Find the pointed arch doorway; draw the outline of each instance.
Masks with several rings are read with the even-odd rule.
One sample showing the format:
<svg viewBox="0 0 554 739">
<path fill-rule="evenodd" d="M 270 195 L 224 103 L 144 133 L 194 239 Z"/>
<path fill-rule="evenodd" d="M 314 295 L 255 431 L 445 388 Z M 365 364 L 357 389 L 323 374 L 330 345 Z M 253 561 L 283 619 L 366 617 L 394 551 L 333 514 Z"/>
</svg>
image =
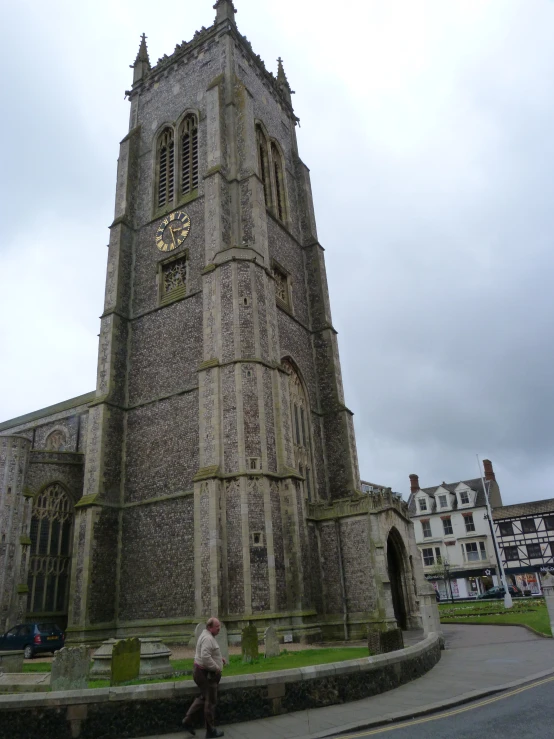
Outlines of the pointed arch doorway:
<svg viewBox="0 0 554 739">
<path fill-rule="evenodd" d="M 399 627 L 403 630 L 408 629 L 408 624 L 405 587 L 406 581 L 406 574 L 404 558 L 405 547 L 401 537 L 397 530 L 394 527 L 389 534 L 387 542 L 387 567 L 391 593 L 394 615 Z"/>
</svg>

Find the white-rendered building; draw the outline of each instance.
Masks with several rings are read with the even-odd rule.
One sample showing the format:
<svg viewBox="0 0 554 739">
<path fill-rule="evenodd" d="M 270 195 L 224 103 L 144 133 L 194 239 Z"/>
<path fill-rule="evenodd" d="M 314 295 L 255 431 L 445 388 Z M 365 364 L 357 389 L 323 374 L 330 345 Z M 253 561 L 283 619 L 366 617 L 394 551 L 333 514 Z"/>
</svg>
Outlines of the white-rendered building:
<svg viewBox="0 0 554 739">
<path fill-rule="evenodd" d="M 421 555 L 425 576 L 440 593 L 441 599 L 475 597 L 489 588 L 498 583 L 496 558 L 486 506 L 485 492 L 481 479 L 472 479 L 420 489 L 418 475 L 410 474 L 411 490 L 408 505 L 414 523 L 416 543 Z M 502 505 L 499 487 L 496 482 L 491 462 L 485 459 L 485 483 L 493 507 Z"/>
</svg>

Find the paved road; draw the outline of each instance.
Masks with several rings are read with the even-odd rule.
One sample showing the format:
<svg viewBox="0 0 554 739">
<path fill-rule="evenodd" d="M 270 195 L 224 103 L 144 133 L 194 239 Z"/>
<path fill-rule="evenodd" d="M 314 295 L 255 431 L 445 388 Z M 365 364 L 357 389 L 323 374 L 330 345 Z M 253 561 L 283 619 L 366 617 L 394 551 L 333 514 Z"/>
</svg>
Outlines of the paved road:
<svg viewBox="0 0 554 739">
<path fill-rule="evenodd" d="M 532 684 L 447 711 L 378 729 L 341 735 L 340 739 L 363 739 L 371 737 L 393 739 L 472 739 L 484 737 L 488 739 L 547 739 L 554 735 L 554 675 Z"/>
<path fill-rule="evenodd" d="M 358 726 L 366 726 L 373 721 L 394 720 L 417 714 L 424 708 L 440 709 L 443 703 L 477 698 L 473 691 L 488 691 L 518 680 L 529 679 L 540 673 L 554 671 L 554 640 L 541 638 L 531 632 L 517 626 L 444 625 L 446 648 L 439 663 L 427 674 L 401 687 L 374 697 L 350 703 L 278 716 L 262 720 L 223 726 L 226 739 L 302 739 L 335 735 Z M 188 735 L 178 733 L 164 737 L 151 737 L 148 739 L 189 739 Z M 546 738 L 554 737 L 554 719 L 551 732 L 542 735 Z M 526 739 L 526 734 L 519 733 L 518 739 Z M 478 737 L 480 734 L 470 733 L 466 737 Z M 550 683 L 551 689 L 554 697 L 554 683 Z M 196 735 L 203 736 L 203 730 Z"/>
</svg>

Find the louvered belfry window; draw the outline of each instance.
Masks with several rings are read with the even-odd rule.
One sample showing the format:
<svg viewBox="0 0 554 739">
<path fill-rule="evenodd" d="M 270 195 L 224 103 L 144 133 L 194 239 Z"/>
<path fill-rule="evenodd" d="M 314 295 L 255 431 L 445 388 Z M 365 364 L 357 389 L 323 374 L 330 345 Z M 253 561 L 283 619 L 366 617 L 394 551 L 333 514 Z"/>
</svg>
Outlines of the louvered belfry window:
<svg viewBox="0 0 554 739">
<path fill-rule="evenodd" d="M 267 140 L 260 126 L 257 126 L 256 135 L 257 133 L 257 139 L 259 166 L 259 173 L 263 184 L 265 201 L 266 207 L 271 207 L 271 186 L 269 162 Z"/>
<path fill-rule="evenodd" d="M 182 195 L 186 195 L 197 189 L 199 181 L 199 163 L 198 140 L 198 128 L 196 116 L 192 114 L 186 116 L 183 122 L 181 130 L 181 185 Z"/>
<path fill-rule="evenodd" d="M 175 177 L 174 166 L 174 138 L 173 129 L 168 127 L 163 131 L 159 141 L 158 156 L 158 177 L 157 200 L 158 209 L 172 203 L 174 195 L 174 181 Z"/>
<path fill-rule="evenodd" d="M 282 160 L 280 153 L 276 145 L 273 143 L 271 149 L 274 174 L 276 201 L 276 214 L 281 221 L 286 221 L 286 207 L 284 181 L 284 174 Z"/>
</svg>

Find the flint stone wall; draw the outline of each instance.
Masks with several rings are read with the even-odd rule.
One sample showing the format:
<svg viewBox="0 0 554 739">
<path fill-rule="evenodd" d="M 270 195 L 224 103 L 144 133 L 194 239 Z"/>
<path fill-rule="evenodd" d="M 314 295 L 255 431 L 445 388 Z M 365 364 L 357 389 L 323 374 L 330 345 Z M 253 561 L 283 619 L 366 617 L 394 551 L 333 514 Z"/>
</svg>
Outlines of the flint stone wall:
<svg viewBox="0 0 554 739">
<path fill-rule="evenodd" d="M 183 709 L 197 694 L 197 688 L 191 681 L 61 693 L 0 696 L 0 735 L 4 739 L 27 739 L 35 734 L 39 724 L 42 739 L 121 739 L 122 735 L 136 737 L 177 732 L 181 729 Z M 269 673 L 231 677 L 222 681 L 217 716 L 219 725 L 258 719 L 299 710 L 322 707 L 366 698 L 400 686 L 426 673 L 440 660 L 439 634 L 433 633 L 416 645 L 394 653 L 337 663 Z"/>
</svg>

